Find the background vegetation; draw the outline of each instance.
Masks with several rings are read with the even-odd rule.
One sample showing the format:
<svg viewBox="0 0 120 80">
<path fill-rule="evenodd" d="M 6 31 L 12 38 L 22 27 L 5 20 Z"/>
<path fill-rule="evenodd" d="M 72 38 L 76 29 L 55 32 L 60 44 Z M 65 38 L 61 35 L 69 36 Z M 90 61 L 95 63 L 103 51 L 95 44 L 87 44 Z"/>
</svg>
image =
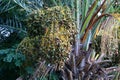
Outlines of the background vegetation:
<svg viewBox="0 0 120 80">
<path fill-rule="evenodd" d="M 73 79 L 82 80 L 95 80 L 102 79 L 107 80 L 112 79 L 119 80 L 120 64 L 119 66 L 120 48 L 119 36 L 120 24 L 120 5 L 119 7 L 120 2 L 116 0 L 103 0 L 101 3 L 101 0 L 60 0 L 4 0 L 0 0 L 0 80 L 21 80 L 19 79 L 26 80 L 75 80 Z"/>
</svg>

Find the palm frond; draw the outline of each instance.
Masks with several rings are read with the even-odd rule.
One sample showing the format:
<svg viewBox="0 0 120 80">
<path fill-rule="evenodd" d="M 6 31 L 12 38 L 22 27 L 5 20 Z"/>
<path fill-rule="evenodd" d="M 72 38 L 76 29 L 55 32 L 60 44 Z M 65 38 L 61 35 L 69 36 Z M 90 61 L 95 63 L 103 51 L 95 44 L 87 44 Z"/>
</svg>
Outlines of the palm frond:
<svg viewBox="0 0 120 80">
<path fill-rule="evenodd" d="M 31 12 L 36 9 L 37 10 L 41 8 L 42 6 L 43 8 L 43 1 L 41 0 L 15 0 L 13 1 L 21 7 L 28 12 Z"/>
<path fill-rule="evenodd" d="M 8 11 L 16 7 L 16 5 L 12 3 L 14 2 L 11 0 L 3 0 L 1 1 L 0 2 L 0 14 Z"/>
</svg>

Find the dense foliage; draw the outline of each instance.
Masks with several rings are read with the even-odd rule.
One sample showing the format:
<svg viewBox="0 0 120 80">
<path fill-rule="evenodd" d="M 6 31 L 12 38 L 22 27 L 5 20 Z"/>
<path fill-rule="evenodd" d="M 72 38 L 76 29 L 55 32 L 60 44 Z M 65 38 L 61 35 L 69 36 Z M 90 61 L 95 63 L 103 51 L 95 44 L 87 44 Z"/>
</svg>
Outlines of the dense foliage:
<svg viewBox="0 0 120 80">
<path fill-rule="evenodd" d="M 100 46 L 104 43 L 97 36 L 98 32 L 102 29 L 107 31 L 109 28 L 100 27 L 102 23 L 103 25 L 105 21 L 111 21 L 108 19 L 112 16 L 116 18 L 116 14 L 113 13 L 118 12 L 118 16 L 120 11 L 119 1 L 115 0 L 107 1 L 108 0 L 103 0 L 103 2 L 100 0 L 62 0 L 5 0 L 0 0 L 0 80 L 13 80 L 21 78 L 32 80 L 70 80 L 76 79 L 83 80 L 91 80 L 102 79 L 106 80 L 110 79 L 114 79 L 118 80 L 119 73 L 116 71 L 120 71 L 119 66 L 119 45 L 117 54 L 113 53 L 113 57 L 109 57 L 105 50 L 103 54 L 103 50 Z M 114 63 L 111 65 L 112 58 Z M 105 46 L 109 44 L 104 42 Z M 102 36 L 106 36 L 105 32 Z M 96 41 L 96 44 L 91 42 Z M 119 35 L 119 30 L 118 33 Z M 101 38 L 104 39 L 106 38 Z"/>
</svg>

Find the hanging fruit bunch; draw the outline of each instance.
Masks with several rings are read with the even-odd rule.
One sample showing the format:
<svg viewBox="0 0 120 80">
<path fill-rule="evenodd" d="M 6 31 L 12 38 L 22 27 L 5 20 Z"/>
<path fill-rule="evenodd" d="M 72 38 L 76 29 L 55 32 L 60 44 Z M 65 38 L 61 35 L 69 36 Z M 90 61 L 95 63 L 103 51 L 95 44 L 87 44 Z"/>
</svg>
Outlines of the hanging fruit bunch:
<svg viewBox="0 0 120 80">
<path fill-rule="evenodd" d="M 45 9 L 34 11 L 30 16 L 27 21 L 28 22 L 28 26 L 27 28 L 28 32 L 28 36 L 30 41 L 25 41 L 23 40 L 21 45 L 19 45 L 18 50 L 27 55 L 27 56 L 32 55 L 32 56 L 37 54 L 38 57 L 39 55 L 39 60 L 44 60 L 49 63 L 54 64 L 60 64 L 65 61 L 65 60 L 68 56 L 71 50 L 72 46 L 74 43 L 74 39 L 76 32 L 76 25 L 72 17 L 70 9 L 67 7 L 56 6 L 54 7 L 53 7 Z M 27 45 L 25 44 L 30 44 L 31 41 L 31 45 Z M 27 48 L 32 47 L 29 49 Z M 24 50 L 25 49 L 27 50 Z"/>
</svg>

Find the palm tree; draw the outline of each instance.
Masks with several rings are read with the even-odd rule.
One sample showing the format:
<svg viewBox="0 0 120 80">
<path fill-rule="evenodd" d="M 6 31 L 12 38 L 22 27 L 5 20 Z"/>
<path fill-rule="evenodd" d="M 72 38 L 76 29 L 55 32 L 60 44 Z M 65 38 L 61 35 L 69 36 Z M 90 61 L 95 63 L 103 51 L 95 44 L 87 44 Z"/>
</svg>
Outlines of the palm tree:
<svg viewBox="0 0 120 80">
<path fill-rule="evenodd" d="M 106 80 L 112 77 L 111 74 L 109 77 L 109 72 L 111 72 L 115 69 L 120 70 L 115 67 L 109 68 L 107 68 L 106 63 L 110 63 L 110 60 L 103 60 L 104 56 L 104 54 L 96 54 L 96 53 L 91 47 L 92 41 L 96 35 L 100 28 L 99 24 L 103 22 L 102 21 L 106 19 L 106 16 L 110 16 L 111 15 L 107 14 L 109 9 L 108 9 L 111 5 L 113 1 L 109 2 L 105 0 L 99 5 L 97 5 L 101 2 L 98 0 L 93 1 L 93 0 L 61 0 L 29 0 L 5 0 L 7 1 L 1 1 L 0 6 L 3 6 L 0 12 L 2 12 L 0 14 L 4 15 L 3 13 L 9 14 L 8 13 L 12 12 L 12 17 L 10 16 L 6 16 L 5 19 L 1 15 L 2 19 L 0 21 L 4 21 L 4 25 L 5 25 L 9 26 L 10 30 L 15 30 L 19 36 L 23 35 L 20 33 L 26 34 L 26 37 L 23 36 L 20 40 L 21 41 L 17 43 L 17 46 L 13 49 L 18 53 L 16 54 L 21 53 L 25 55 L 26 57 L 26 61 L 19 67 L 22 69 L 25 67 L 35 64 L 39 61 L 38 67 L 33 66 L 37 68 L 35 72 L 31 77 L 31 79 L 45 79 L 50 78 L 48 79 L 56 79 L 56 74 L 54 78 L 54 74 L 53 76 L 50 75 L 55 73 L 59 75 L 59 79 L 60 78 L 67 80 L 79 79 L 80 80 L 88 80 L 93 78 L 96 79 L 104 79 Z M 1 30 L 5 30 L 9 28 L 8 27 L 4 29 Z M 43 71 L 43 74 L 38 73 Z M 19 13 L 13 13 L 14 11 Z M 22 18 L 21 15 L 25 15 Z M 46 63 L 43 62 L 46 61 Z M 17 9 L 15 8 L 18 7 Z M 49 61 L 51 60 L 52 62 Z"/>
</svg>

